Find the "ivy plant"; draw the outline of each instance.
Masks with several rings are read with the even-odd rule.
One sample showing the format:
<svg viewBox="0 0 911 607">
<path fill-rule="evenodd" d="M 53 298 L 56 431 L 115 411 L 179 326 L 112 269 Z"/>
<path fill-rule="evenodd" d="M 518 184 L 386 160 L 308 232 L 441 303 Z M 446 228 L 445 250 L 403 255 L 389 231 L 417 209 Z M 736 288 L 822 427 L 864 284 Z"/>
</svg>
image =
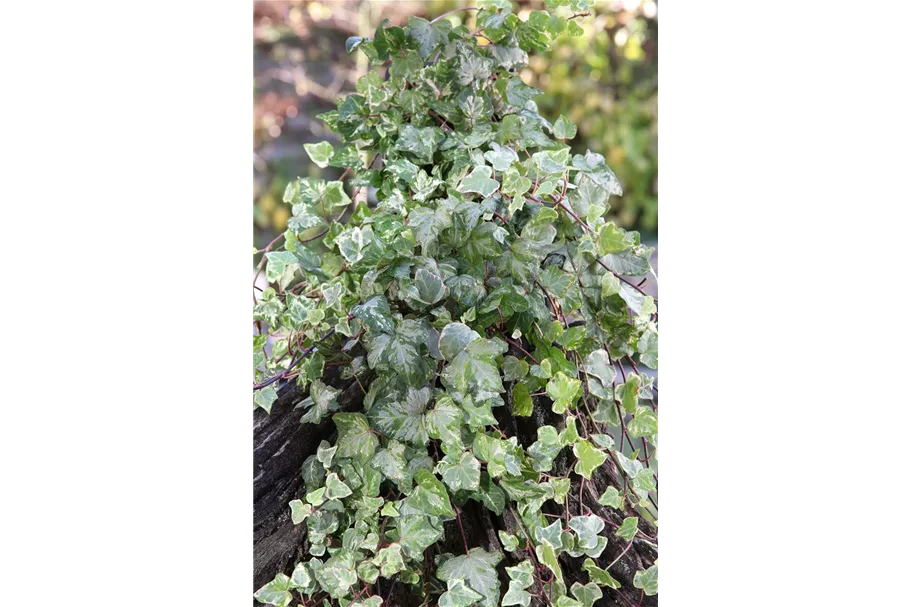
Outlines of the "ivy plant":
<svg viewBox="0 0 911 607">
<path fill-rule="evenodd" d="M 541 93 L 518 76 L 530 53 L 543 50 L 560 35 L 578 35 L 593 0 L 550 0 L 521 20 L 507 0 L 488 0 L 475 9 L 476 31 L 439 17 L 431 21 L 413 17 L 403 26 L 382 22 L 372 38 L 349 38 L 347 52 L 364 52 L 374 67 L 324 120 L 343 143 L 305 146 L 317 166 L 345 168 L 340 181 L 303 177 L 288 184 L 283 200 L 292 207 L 287 230 L 264 250 L 259 266 L 271 286 L 255 294 L 254 405 L 269 413 L 282 387 L 294 381 L 309 395 L 296 406 L 305 425 L 331 419 L 336 431 L 301 467 L 305 491 L 288 504 L 293 524 L 306 526 L 303 560 L 255 592 L 258 602 L 274 605 L 381 606 L 397 583 L 427 604 L 454 607 L 545 604 L 560 607 L 590 607 L 621 586 L 615 566 L 635 541 L 658 547 L 649 530 L 657 526 L 657 395 L 653 371 L 657 366 L 657 302 L 642 289 L 652 250 L 610 219 L 610 197 L 622 194 L 620 184 L 599 153 L 571 154 L 567 143 L 577 129 L 564 115 L 552 122 L 539 114 L 534 99 Z M 474 506 L 507 523 L 496 532 L 497 545 L 469 545 L 461 514 Z M 657 562 L 628 574 L 638 597 L 657 594 Z M 342 388 L 326 379 L 330 367 L 362 393 L 355 408 L 341 402 Z M 531 440 L 523 440 L 514 429 L 526 417 L 535 429 Z M 586 578 L 568 583 L 566 563 L 574 563 Z M 605 485 L 588 503 L 582 494 Z M 622 525 L 604 514 L 616 510 Z"/>
</svg>

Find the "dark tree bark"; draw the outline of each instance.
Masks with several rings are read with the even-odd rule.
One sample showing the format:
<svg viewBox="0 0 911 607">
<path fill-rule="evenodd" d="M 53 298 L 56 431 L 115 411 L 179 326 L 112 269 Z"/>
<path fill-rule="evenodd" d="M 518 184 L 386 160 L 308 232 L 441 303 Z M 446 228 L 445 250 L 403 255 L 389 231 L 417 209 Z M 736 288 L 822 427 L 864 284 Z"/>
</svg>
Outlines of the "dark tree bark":
<svg viewBox="0 0 911 607">
<path fill-rule="evenodd" d="M 317 425 L 299 423 L 301 413 L 291 409 L 306 396 L 304 392 L 291 382 L 278 389 L 278 397 L 270 415 L 259 409 L 254 415 L 254 590 L 269 582 L 279 570 L 290 575 L 296 562 L 305 558 L 306 525 L 292 525 L 288 502 L 303 495 L 305 488 L 299 469 L 306 458 L 314 454 L 321 440 L 332 440 L 335 428 L 330 418 Z M 609 485 L 623 487 L 622 475 L 609 458 L 580 491 L 576 475 L 566 503 L 573 515 L 590 511 L 609 522 L 602 534 L 609 538 L 608 546 L 596 563 L 602 568 L 616 559 L 628 545 L 612 534 L 626 516 L 637 516 L 633 511 L 621 512 L 598 504 L 597 499 Z M 514 565 L 528 556 L 528 552 L 517 555 L 504 551 L 497 534 L 498 529 L 523 535 L 509 508 L 499 517 L 477 502 L 470 501 L 458 510 L 469 547 L 479 546 L 488 551 L 502 553 L 505 564 Z M 594 607 L 655 607 L 658 603 L 657 596 L 647 597 L 632 585 L 635 572 L 653 564 L 658 555 L 649 545 L 636 540 L 609 572 L 623 585 L 619 590 L 603 588 L 604 596 Z M 509 435 L 515 435 L 526 448 L 537 439 L 537 428 L 544 423 L 560 427 L 560 416 L 553 414 L 545 400 L 537 397 L 532 417 L 514 418 L 508 410 L 509 406 L 494 409 L 499 425 Z M 444 540 L 428 550 L 425 566 L 433 568 L 433 556 L 447 552 L 462 555 L 464 548 L 458 521 L 446 522 Z M 402 585 L 380 578 L 378 591 L 386 600 L 384 607 L 409 607 L 420 604 L 420 599 Z M 355 410 L 362 405 L 363 392 L 356 382 L 345 385 L 338 380 L 336 368 L 323 381 L 344 389 L 338 400 L 343 410 Z M 575 582 L 587 583 L 590 576 L 580 568 L 583 558 L 573 559 L 561 554 L 560 561 L 567 589 Z M 562 475 L 573 464 L 567 448 L 556 460 L 553 474 Z M 640 529 L 649 536 L 656 537 L 656 529 L 640 517 Z M 557 515 L 558 509 L 548 502 L 544 511 Z M 509 580 L 501 570 L 501 585 L 504 593 Z M 532 607 L 544 607 L 535 598 Z"/>
</svg>

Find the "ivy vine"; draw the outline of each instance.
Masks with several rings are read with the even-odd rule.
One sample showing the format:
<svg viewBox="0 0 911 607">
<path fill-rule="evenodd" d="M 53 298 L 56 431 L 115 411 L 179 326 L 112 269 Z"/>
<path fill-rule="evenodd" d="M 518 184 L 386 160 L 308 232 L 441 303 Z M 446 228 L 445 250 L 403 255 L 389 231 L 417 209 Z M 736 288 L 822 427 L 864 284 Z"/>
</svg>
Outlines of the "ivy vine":
<svg viewBox="0 0 911 607">
<path fill-rule="evenodd" d="M 620 584 L 611 569 L 636 541 L 658 548 L 649 530 L 657 527 L 657 391 L 654 373 L 642 373 L 640 366 L 657 369 L 657 302 L 642 289 L 652 250 L 609 219 L 609 196 L 622 194 L 618 181 L 599 153 L 572 154 L 568 144 L 577 128 L 562 115 L 553 124 L 539 114 L 533 98 L 542 93 L 516 75 L 531 52 L 544 50 L 559 35 L 578 35 L 594 0 L 546 0 L 547 7 L 520 19 L 507 0 L 487 0 L 476 9 L 476 32 L 440 17 L 432 21 L 411 17 L 405 27 L 381 23 L 372 39 L 350 38 L 346 50 L 364 52 L 376 69 L 359 79 L 356 91 L 321 117 L 343 144 L 307 144 L 307 152 L 317 166 L 345 169 L 339 181 L 305 177 L 288 184 L 283 200 L 293 206 L 287 231 L 265 248 L 258 268 L 272 286 L 255 294 L 254 405 L 269 412 L 285 382 L 296 382 L 310 394 L 298 406 L 302 423 L 317 424 L 330 416 L 338 433 L 335 442 L 323 441 L 300 470 L 307 491 L 289 504 L 293 524 L 306 526 L 306 554 L 289 575 L 280 572 L 254 595 L 259 602 L 275 605 L 380 607 L 394 582 L 407 586 L 427 604 L 453 607 L 544 604 L 559 607 L 591 607 Z M 499 550 L 469 545 L 460 514 L 470 501 L 509 521 L 512 532 L 498 530 Z M 601 492 L 596 504 L 628 515 L 618 525 L 583 505 L 581 495 L 606 466 L 618 471 L 620 481 Z M 326 368 L 333 366 L 362 390 L 363 404 L 356 410 L 341 410 L 340 388 L 324 383 Z M 498 422 L 503 413 L 535 420 L 537 440 L 525 445 Z M 632 583 L 645 597 L 657 594 L 657 563 L 636 572 Z M 561 563 L 577 558 L 589 581 L 566 584 Z M 458 524 L 460 554 L 441 552 L 450 520 Z M 625 548 L 612 563 L 600 558 L 609 544 Z M 560 456 L 569 460 L 565 474 L 551 474 Z"/>
</svg>

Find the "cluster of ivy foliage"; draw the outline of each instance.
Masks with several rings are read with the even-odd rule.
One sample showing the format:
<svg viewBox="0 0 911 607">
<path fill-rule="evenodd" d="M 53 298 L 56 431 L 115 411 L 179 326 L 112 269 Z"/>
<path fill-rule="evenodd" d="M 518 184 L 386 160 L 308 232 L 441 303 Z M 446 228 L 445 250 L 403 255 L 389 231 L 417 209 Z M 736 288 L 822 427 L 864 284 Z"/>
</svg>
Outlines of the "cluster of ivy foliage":
<svg viewBox="0 0 911 607">
<path fill-rule="evenodd" d="M 552 123 L 540 116 L 533 98 L 541 93 L 514 75 L 532 52 L 544 50 L 558 35 L 574 35 L 593 0 L 553 0 L 521 21 L 507 0 L 486 0 L 477 8 L 477 32 L 443 19 L 411 18 L 405 28 L 382 23 L 372 39 L 349 38 L 348 51 L 362 50 L 377 68 L 358 80 L 357 91 L 321 117 L 344 142 L 338 149 L 325 142 L 306 146 L 315 164 L 347 169 L 339 182 L 306 177 L 289 183 L 283 200 L 293 205 L 287 231 L 266 248 L 259 266 L 272 286 L 259 293 L 254 308 L 254 404 L 270 412 L 281 381 L 295 381 L 310 394 L 299 406 L 304 424 L 331 418 L 338 432 L 334 445 L 325 440 L 301 468 L 306 493 L 289 504 L 293 524 L 306 525 L 306 559 L 297 564 L 291 576 L 280 573 L 254 595 L 261 603 L 379 607 L 385 599 L 376 590 L 380 578 L 409 586 L 429 605 L 448 607 L 529 605 L 533 599 L 558 607 L 590 607 L 619 582 L 596 562 L 610 542 L 656 542 L 642 532 L 636 515 L 604 533 L 605 519 L 592 512 L 570 513 L 567 494 L 611 459 L 623 476 L 624 485 L 605 489 L 598 504 L 656 520 L 657 421 L 654 376 L 639 373 L 640 365 L 657 369 L 657 303 L 638 286 L 650 271 L 651 249 L 609 219 L 609 196 L 622 194 L 618 180 L 598 153 L 571 155 L 567 142 L 577 130 L 564 116 Z M 515 533 L 498 532 L 502 547 L 518 564 L 504 569 L 510 583 L 503 591 L 497 567 L 505 555 L 464 544 L 464 554 L 436 554 L 427 568 L 428 550 L 444 538 L 444 522 L 458 519 L 470 500 L 499 516 L 508 511 L 517 523 Z M 504 406 L 516 417 L 533 416 L 542 401 L 561 421 L 557 425 L 537 424 L 537 440 L 526 446 L 499 428 L 494 410 Z M 340 389 L 322 382 L 325 368 L 341 366 L 341 377 L 357 382 L 364 394 L 362 409 L 341 411 Z M 558 558 L 580 559 L 591 580 L 567 588 Z M 634 585 L 645 595 L 657 594 L 657 563 L 635 574 Z M 560 453 L 568 453 L 573 464 L 564 476 L 550 475 Z M 566 515 L 550 521 L 541 511 L 547 501 L 563 506 Z M 377 199 L 371 206 L 361 194 L 369 189 Z M 283 250 L 270 250 L 283 238 Z"/>
</svg>

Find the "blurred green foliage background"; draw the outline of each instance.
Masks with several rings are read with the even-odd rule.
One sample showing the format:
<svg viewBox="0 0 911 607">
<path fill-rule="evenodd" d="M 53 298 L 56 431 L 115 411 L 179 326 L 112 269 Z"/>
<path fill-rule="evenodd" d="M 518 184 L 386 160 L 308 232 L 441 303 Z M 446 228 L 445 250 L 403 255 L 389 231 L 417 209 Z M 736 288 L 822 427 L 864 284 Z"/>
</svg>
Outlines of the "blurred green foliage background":
<svg viewBox="0 0 911 607">
<path fill-rule="evenodd" d="M 315 116 L 336 107 L 336 100 L 353 90 L 357 79 L 369 69 L 363 53 L 347 55 L 343 44 L 349 35 L 370 36 L 384 17 L 403 25 L 411 14 L 429 19 L 453 8 L 475 5 L 473 1 L 433 0 L 308 0 L 286 1 L 254 1 L 254 244 L 261 248 L 284 229 L 291 210 L 281 200 L 286 183 L 297 176 L 314 175 L 337 177 L 311 163 L 301 144 L 336 139 Z M 623 185 L 624 196 L 611 198 L 615 220 L 624 227 L 638 229 L 650 237 L 657 236 L 657 114 L 658 36 L 657 3 L 653 0 L 597 0 L 592 16 L 580 21 L 586 33 L 579 37 L 563 36 L 547 54 L 531 55 L 528 67 L 520 73 L 524 80 L 546 93 L 536 99 L 542 115 L 553 121 L 563 112 L 579 127 L 571 146 L 580 154 L 589 149 L 603 154 Z M 514 1 L 516 12 L 543 8 L 543 0 Z M 474 25 L 474 11 L 456 13 L 450 17 Z"/>
</svg>

